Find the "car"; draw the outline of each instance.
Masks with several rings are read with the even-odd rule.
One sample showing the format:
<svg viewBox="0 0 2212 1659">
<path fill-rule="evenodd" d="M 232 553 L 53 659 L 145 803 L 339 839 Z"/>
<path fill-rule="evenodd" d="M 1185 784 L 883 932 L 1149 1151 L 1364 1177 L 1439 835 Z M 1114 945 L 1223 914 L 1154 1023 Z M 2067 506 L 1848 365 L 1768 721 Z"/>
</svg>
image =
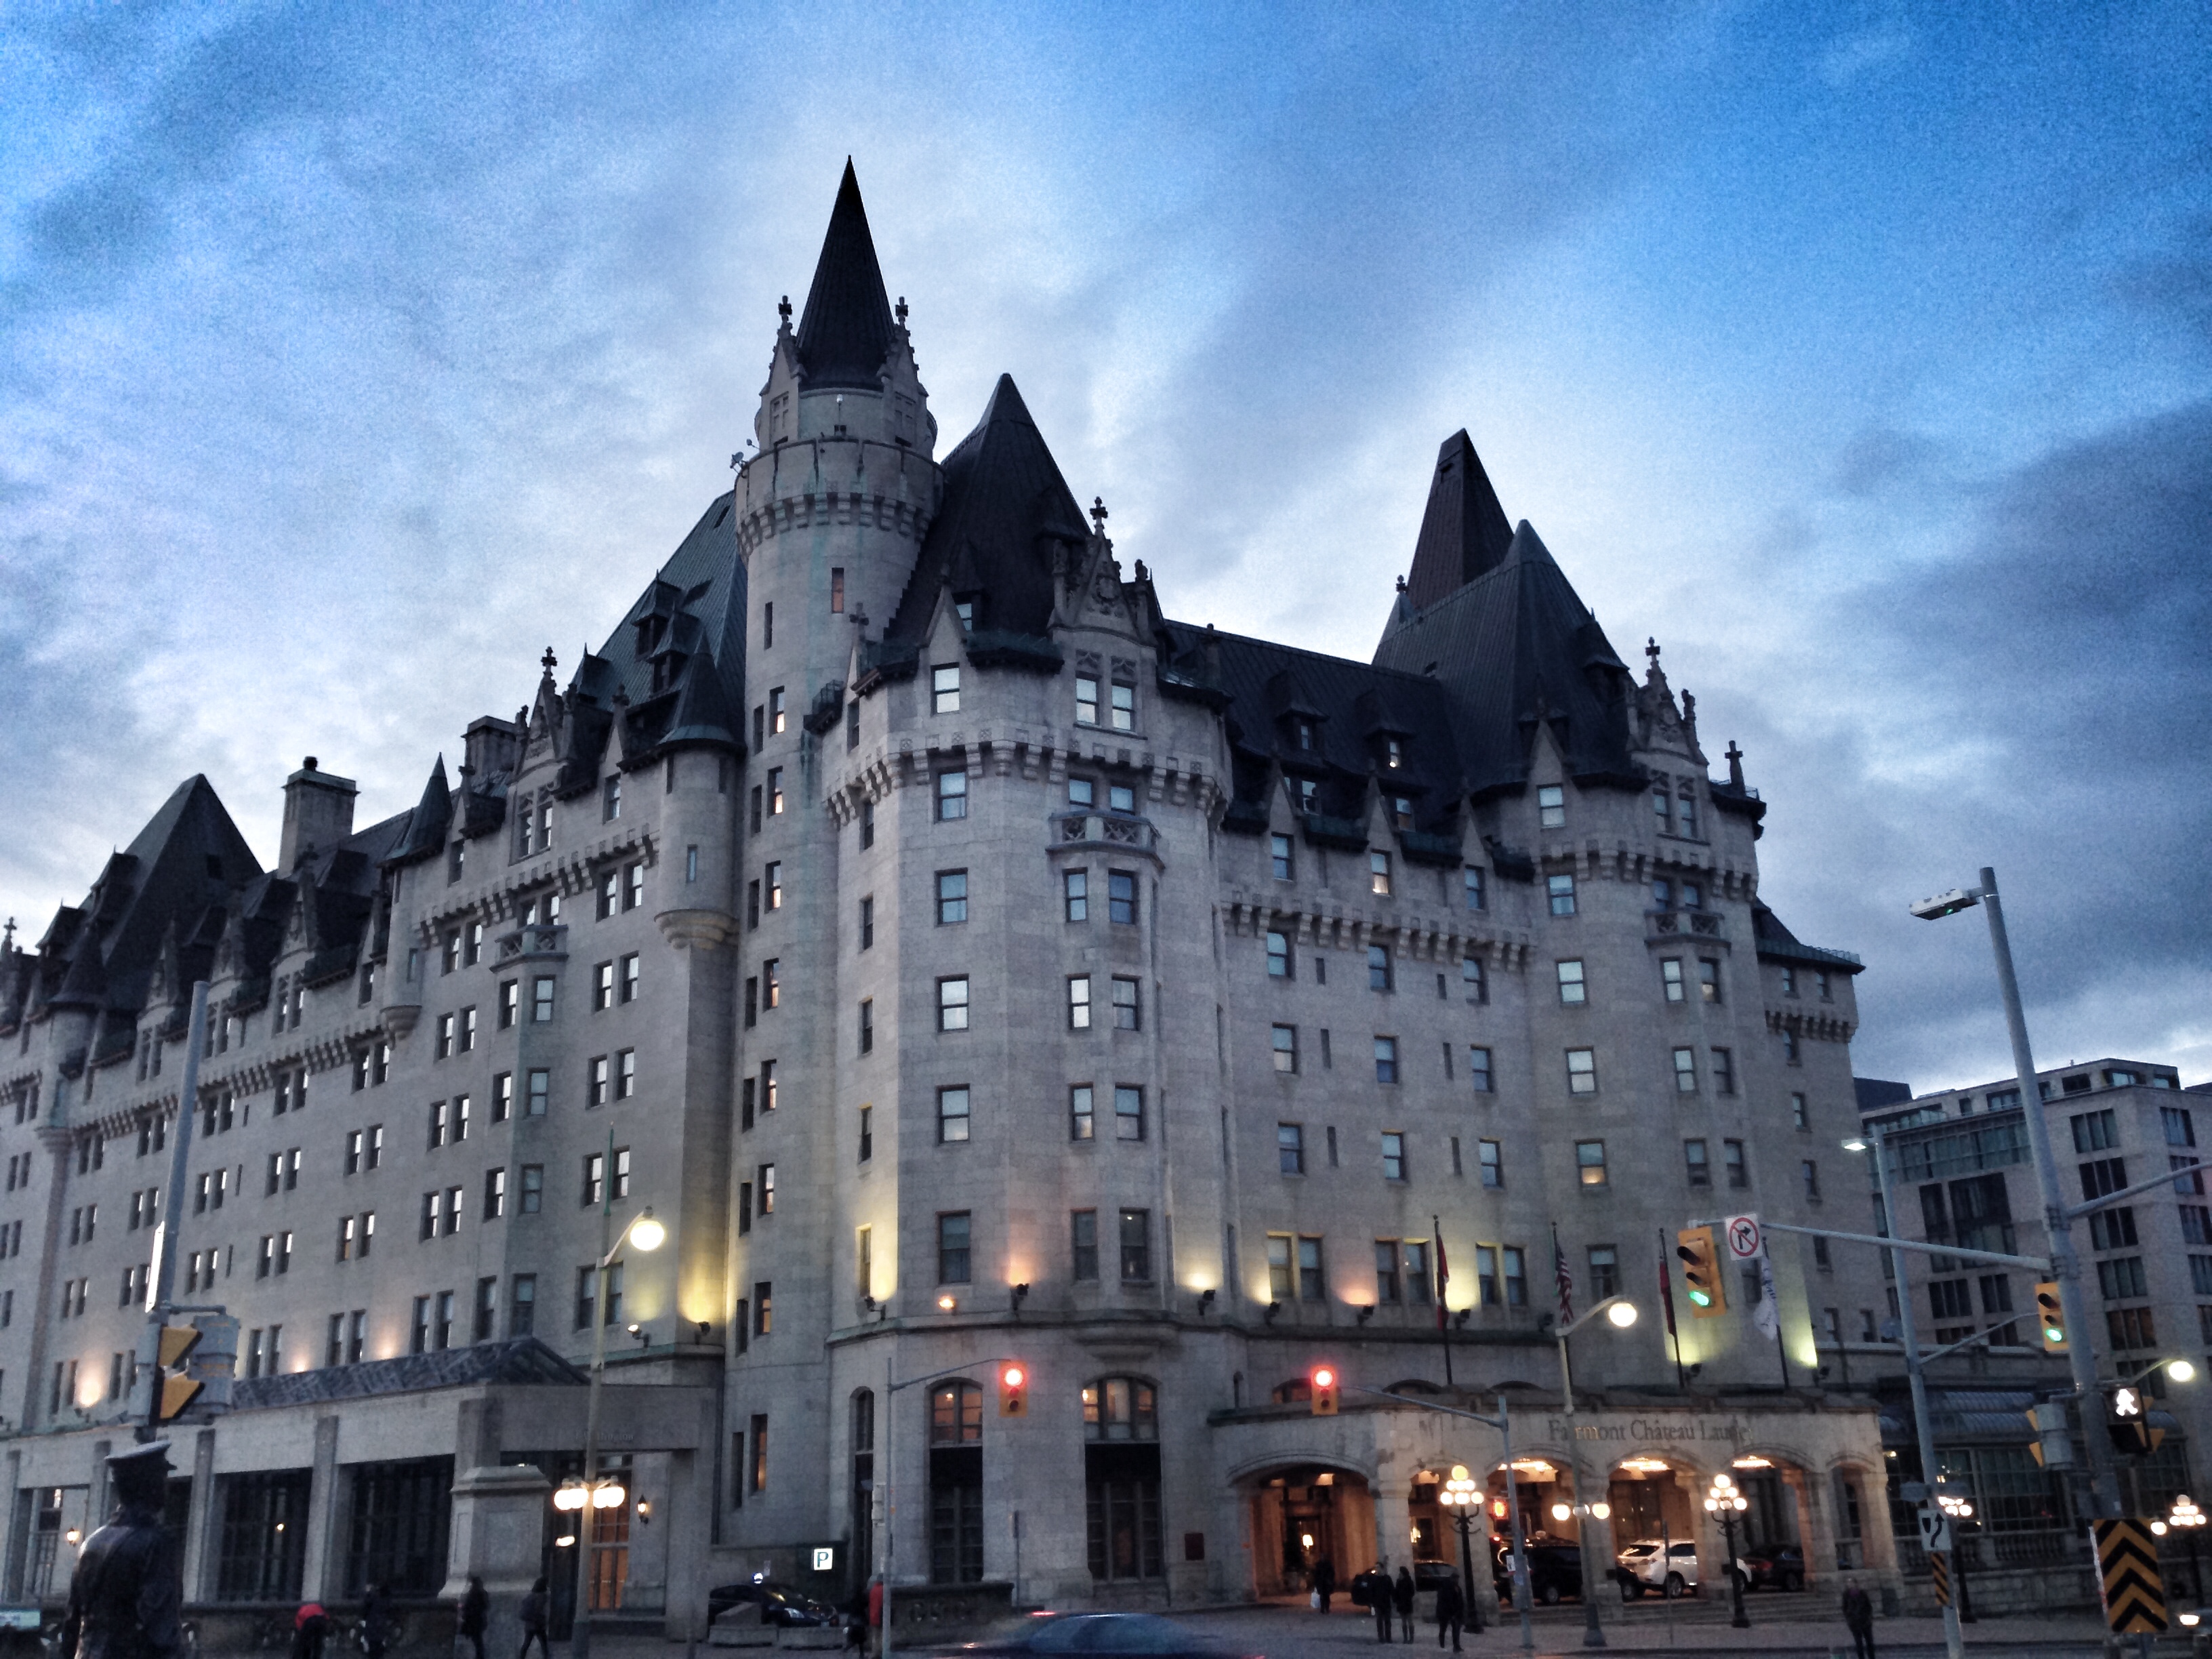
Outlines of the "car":
<svg viewBox="0 0 2212 1659">
<path fill-rule="evenodd" d="M 975 1656 L 1142 1655 L 1158 1659 L 1235 1659 L 1234 1653 L 1177 1622 L 1145 1613 L 1071 1613 L 1031 1615 L 1023 1627 L 1000 1638 L 960 1644 L 953 1652 L 960 1659 L 974 1659 Z"/>
<path fill-rule="evenodd" d="M 1532 1540 L 1526 1543 L 1530 1599 L 1537 1603 L 1553 1606 L 1565 1597 L 1579 1598 L 1582 1592 L 1582 1553 L 1579 1547 L 1565 1543 Z M 1493 1569 L 1493 1581 L 1502 1603 L 1511 1605 L 1511 1546 L 1501 1543 L 1497 1549 Z"/>
<path fill-rule="evenodd" d="M 1737 1559 L 1737 1567 L 1747 1589 L 1774 1589 L 1787 1592 L 1802 1591 L 1806 1583 L 1802 1547 L 1795 1544 L 1778 1544 L 1748 1551 Z"/>
<path fill-rule="evenodd" d="M 715 1587 L 708 1592 L 708 1621 L 710 1626 L 723 1614 L 742 1607 L 758 1607 L 762 1623 L 780 1627 L 818 1627 L 836 1625 L 840 1618 L 836 1610 L 787 1586 L 764 1580 L 755 1580 Z"/>
<path fill-rule="evenodd" d="M 1649 1592 L 1659 1591 L 1671 1600 L 1698 1590 L 1700 1583 L 1696 1547 L 1692 1541 L 1646 1539 L 1631 1542 L 1618 1552 L 1613 1577 L 1620 1584 L 1624 1600 L 1634 1600 Z"/>
<path fill-rule="evenodd" d="M 1454 1563 L 1440 1560 L 1416 1560 L 1412 1566 L 1417 1593 L 1434 1592 L 1444 1582 L 1459 1580 L 1460 1569 Z"/>
</svg>

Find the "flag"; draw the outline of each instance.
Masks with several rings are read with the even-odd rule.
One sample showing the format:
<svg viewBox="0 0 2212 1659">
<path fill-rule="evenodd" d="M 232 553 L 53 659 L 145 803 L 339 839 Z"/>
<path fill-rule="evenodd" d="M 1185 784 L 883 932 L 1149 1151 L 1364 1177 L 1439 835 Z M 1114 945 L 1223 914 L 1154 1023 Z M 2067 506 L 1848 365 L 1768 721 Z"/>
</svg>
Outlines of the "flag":
<svg viewBox="0 0 2212 1659">
<path fill-rule="evenodd" d="M 1447 1329 L 1448 1314 L 1446 1294 L 1449 1280 L 1449 1273 L 1444 1245 L 1437 1218 L 1431 1217 L 1435 1237 L 1435 1274 L 1434 1297 L 1436 1324 L 1440 1332 Z"/>
<path fill-rule="evenodd" d="M 1754 1322 L 1764 1334 L 1771 1339 L 1778 1337 L 1780 1323 L 1776 1290 L 1769 1257 L 1762 1252 L 1759 1261 L 1759 1299 L 1753 1311 Z"/>
<path fill-rule="evenodd" d="M 1660 1297 L 1664 1311 L 1666 1328 L 1668 1336 L 1679 1338 L 1668 1256 L 1668 1244 L 1662 1231 L 1660 1241 L 1661 1248 L 1658 1259 Z"/>
<path fill-rule="evenodd" d="M 1573 1322 L 1572 1293 L 1572 1280 L 1567 1258 L 1559 1239 L 1556 1224 L 1553 1228 L 1560 1327 L 1564 1328 Z"/>
</svg>

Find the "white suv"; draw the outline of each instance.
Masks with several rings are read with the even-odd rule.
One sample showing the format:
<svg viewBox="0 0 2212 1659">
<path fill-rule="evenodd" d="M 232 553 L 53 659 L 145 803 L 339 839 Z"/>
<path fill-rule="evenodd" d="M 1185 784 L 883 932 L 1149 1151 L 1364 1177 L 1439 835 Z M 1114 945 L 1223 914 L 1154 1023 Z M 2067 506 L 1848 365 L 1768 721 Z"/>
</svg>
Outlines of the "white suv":
<svg viewBox="0 0 2212 1659">
<path fill-rule="evenodd" d="M 1659 1590 L 1671 1599 L 1695 1591 L 1700 1583 L 1696 1545 L 1689 1540 L 1674 1540 L 1670 1544 L 1650 1538 L 1628 1544 L 1618 1553 L 1619 1578 L 1624 1600 L 1638 1599 L 1649 1590 Z"/>
</svg>

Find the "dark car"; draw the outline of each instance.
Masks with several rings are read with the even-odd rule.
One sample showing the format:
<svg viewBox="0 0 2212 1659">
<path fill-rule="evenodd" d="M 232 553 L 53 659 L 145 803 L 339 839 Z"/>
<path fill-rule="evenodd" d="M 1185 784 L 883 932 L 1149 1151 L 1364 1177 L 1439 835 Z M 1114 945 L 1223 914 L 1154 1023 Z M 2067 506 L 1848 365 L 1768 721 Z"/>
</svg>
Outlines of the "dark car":
<svg viewBox="0 0 2212 1659">
<path fill-rule="evenodd" d="M 1748 1551 L 1738 1557 L 1738 1565 L 1744 1577 L 1745 1589 L 1775 1589 L 1790 1593 L 1803 1589 L 1805 1583 L 1804 1560 L 1802 1547 L 1794 1544 L 1784 1544 Z"/>
<path fill-rule="evenodd" d="M 1437 1560 L 1420 1560 L 1413 1563 L 1413 1571 L 1417 1592 L 1425 1593 L 1436 1590 L 1445 1582 L 1458 1581 L 1461 1576 L 1459 1568 L 1453 1563 Z"/>
<path fill-rule="evenodd" d="M 708 1624 L 739 1607 L 758 1607 L 763 1624 L 783 1627 L 816 1627 L 835 1625 L 840 1617 L 835 1610 L 786 1586 L 766 1581 L 752 1581 L 719 1586 L 708 1592 Z"/>
<path fill-rule="evenodd" d="M 1218 1646 L 1186 1626 L 1153 1614 L 1137 1613 L 1077 1613 L 1035 1616 L 1027 1626 L 1000 1639 L 962 1644 L 955 1650 L 961 1659 L 986 1655 L 1070 1655 L 1078 1654 L 1158 1656 L 1161 1659 L 1231 1659 L 1232 1650 Z"/>
<path fill-rule="evenodd" d="M 1526 1547 L 1530 1596 L 1534 1602 L 1553 1606 L 1565 1598 L 1579 1598 L 1582 1592 L 1582 1561 L 1580 1547 L 1571 1544 L 1529 1542 Z M 1511 1553 L 1510 1546 L 1500 1545 L 1497 1552 L 1492 1578 L 1502 1603 L 1511 1605 Z"/>
</svg>

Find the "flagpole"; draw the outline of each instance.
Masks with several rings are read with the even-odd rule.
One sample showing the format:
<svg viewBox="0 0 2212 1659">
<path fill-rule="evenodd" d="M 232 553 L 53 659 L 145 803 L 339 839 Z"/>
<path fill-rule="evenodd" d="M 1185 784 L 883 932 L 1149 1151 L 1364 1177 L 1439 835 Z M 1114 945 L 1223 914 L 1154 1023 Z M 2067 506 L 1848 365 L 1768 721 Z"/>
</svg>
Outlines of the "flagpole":
<svg viewBox="0 0 2212 1659">
<path fill-rule="evenodd" d="M 1686 1379 L 1683 1367 L 1675 1307 L 1671 1287 L 1671 1277 L 1668 1263 L 1668 1240 L 1663 1228 L 1659 1233 L 1660 1249 L 1660 1285 L 1668 1335 L 1672 1339 L 1674 1360 L 1678 1379 L 1678 1389 L 1686 1394 Z"/>
<path fill-rule="evenodd" d="M 1432 1212 L 1432 1234 L 1435 1251 L 1434 1290 L 1437 1326 L 1443 1351 L 1447 1387 L 1454 1386 L 1453 1365 L 1449 1340 L 1449 1317 L 1446 1297 L 1449 1279 L 1448 1267 L 1439 1218 Z"/>
</svg>

